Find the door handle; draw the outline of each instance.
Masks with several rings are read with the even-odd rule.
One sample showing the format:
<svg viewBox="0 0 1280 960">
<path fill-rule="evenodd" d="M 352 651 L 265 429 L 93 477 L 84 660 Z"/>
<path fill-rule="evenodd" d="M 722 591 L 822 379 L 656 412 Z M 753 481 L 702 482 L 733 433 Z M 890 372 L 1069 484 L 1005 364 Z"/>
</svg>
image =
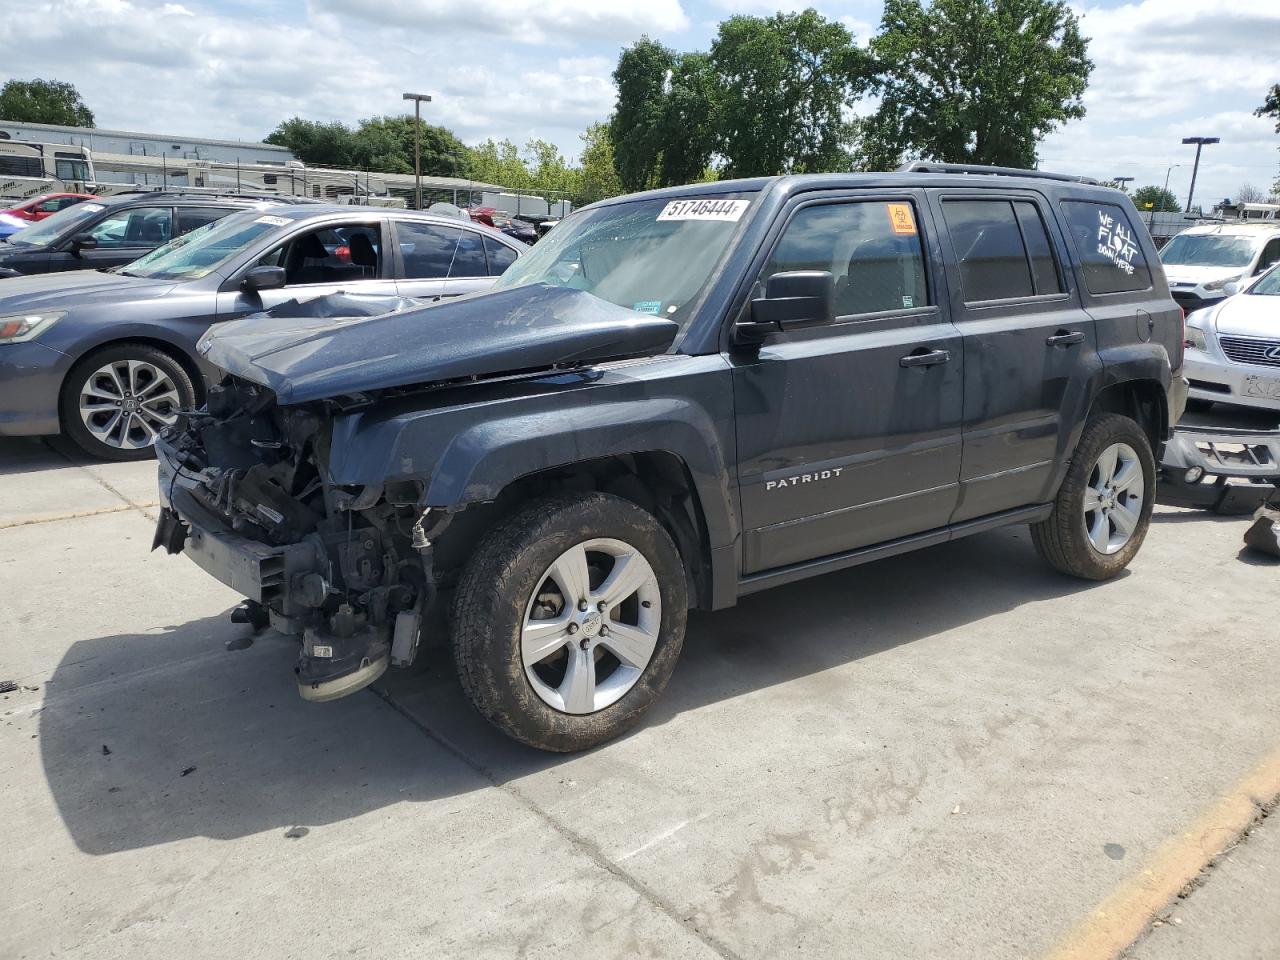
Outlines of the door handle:
<svg viewBox="0 0 1280 960">
<path fill-rule="evenodd" d="M 1061 331 L 1047 338 L 1046 343 L 1050 346 L 1068 346 L 1082 343 L 1085 339 L 1085 334 L 1081 331 L 1067 332 L 1069 331 Z"/>
<path fill-rule="evenodd" d="M 900 359 L 900 366 L 904 367 L 923 366 L 930 366 L 949 362 L 951 355 L 950 351 L 938 349 L 924 352 L 914 352 Z"/>
</svg>

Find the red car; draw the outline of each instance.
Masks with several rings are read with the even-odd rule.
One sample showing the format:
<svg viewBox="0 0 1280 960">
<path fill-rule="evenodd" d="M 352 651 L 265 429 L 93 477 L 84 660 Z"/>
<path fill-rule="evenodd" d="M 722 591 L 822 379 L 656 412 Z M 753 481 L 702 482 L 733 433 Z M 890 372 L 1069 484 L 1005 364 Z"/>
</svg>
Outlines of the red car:
<svg viewBox="0 0 1280 960">
<path fill-rule="evenodd" d="M 28 221 L 39 221 L 59 211 L 84 201 L 97 199 L 94 195 L 71 193 L 49 193 L 32 198 L 0 212 Z"/>
</svg>

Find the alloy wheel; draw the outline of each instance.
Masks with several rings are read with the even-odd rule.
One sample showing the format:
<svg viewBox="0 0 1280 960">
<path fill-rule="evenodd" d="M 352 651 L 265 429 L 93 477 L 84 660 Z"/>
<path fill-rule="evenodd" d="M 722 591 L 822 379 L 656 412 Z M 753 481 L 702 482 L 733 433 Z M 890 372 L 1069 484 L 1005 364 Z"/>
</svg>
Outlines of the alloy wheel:
<svg viewBox="0 0 1280 960">
<path fill-rule="evenodd" d="M 660 634 L 661 599 L 656 576 L 648 560 L 635 548 L 617 539 L 592 539 L 567 549 L 544 572 L 525 611 L 521 633 L 521 653 L 527 679 L 541 700 L 556 709 L 569 714 L 586 714 L 601 710 L 620 699 L 634 686 L 650 662 Z"/>
<path fill-rule="evenodd" d="M 1125 547 L 1138 527 L 1144 505 L 1145 483 L 1141 462 L 1135 450 L 1129 444 L 1121 442 L 1110 445 L 1102 451 L 1091 473 L 1084 493 L 1083 520 L 1088 538 L 1094 549 L 1103 555 L 1113 555 Z"/>
<path fill-rule="evenodd" d="M 92 436 L 103 444 L 123 450 L 136 450 L 150 446 L 162 428 L 176 421 L 181 405 L 178 389 L 170 375 L 152 363 L 140 360 L 122 359 L 111 361 L 90 374 L 80 389 L 79 412 L 82 421 Z"/>
</svg>

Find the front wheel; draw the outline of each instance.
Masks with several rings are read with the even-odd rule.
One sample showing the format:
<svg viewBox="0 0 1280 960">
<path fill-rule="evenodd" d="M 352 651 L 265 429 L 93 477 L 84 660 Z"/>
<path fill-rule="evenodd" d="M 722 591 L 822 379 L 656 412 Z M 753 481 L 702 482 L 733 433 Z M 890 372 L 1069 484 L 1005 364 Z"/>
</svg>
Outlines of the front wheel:
<svg viewBox="0 0 1280 960">
<path fill-rule="evenodd" d="M 59 405 L 64 433 L 85 453 L 103 460 L 138 460 L 153 456 L 152 445 L 160 430 L 176 421 L 180 410 L 194 406 L 195 391 L 189 375 L 172 355 L 145 344 L 121 343 L 92 352 L 73 367 L 60 390 Z"/>
<path fill-rule="evenodd" d="M 687 611 L 684 568 L 671 538 L 652 515 L 630 502 L 608 494 L 551 497 L 531 503 L 484 536 L 461 578 L 456 592 L 453 642 L 455 661 L 463 688 L 479 712 L 510 737 L 539 749 L 564 752 L 584 749 L 616 737 L 634 725 L 661 694 L 673 670 L 683 642 Z"/>
<path fill-rule="evenodd" d="M 1059 571 L 1084 579 L 1104 580 L 1116 575 L 1130 563 L 1146 536 L 1154 503 L 1155 485 L 1155 463 L 1148 438 L 1139 425 L 1129 417 L 1108 413 L 1087 421 L 1049 518 L 1031 526 L 1033 544 L 1042 558 Z"/>
</svg>

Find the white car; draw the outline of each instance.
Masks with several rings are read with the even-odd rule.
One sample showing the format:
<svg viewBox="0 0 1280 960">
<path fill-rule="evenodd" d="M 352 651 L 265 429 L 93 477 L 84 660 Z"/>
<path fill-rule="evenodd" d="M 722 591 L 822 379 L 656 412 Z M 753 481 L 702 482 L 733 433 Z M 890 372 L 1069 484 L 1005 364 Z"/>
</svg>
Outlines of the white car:
<svg viewBox="0 0 1280 960">
<path fill-rule="evenodd" d="M 1187 313 L 1215 304 L 1227 297 L 1226 284 L 1235 283 L 1242 287 L 1280 261 L 1280 221 L 1226 223 L 1194 226 L 1174 237 L 1159 253 L 1172 296 Z"/>
<path fill-rule="evenodd" d="M 1189 397 L 1197 407 L 1220 402 L 1280 412 L 1280 266 L 1266 273 L 1241 292 L 1188 316 L 1186 322 L 1186 350 L 1184 371 L 1190 383 Z M 1234 284 L 1228 284 L 1225 292 L 1234 294 Z"/>
</svg>

